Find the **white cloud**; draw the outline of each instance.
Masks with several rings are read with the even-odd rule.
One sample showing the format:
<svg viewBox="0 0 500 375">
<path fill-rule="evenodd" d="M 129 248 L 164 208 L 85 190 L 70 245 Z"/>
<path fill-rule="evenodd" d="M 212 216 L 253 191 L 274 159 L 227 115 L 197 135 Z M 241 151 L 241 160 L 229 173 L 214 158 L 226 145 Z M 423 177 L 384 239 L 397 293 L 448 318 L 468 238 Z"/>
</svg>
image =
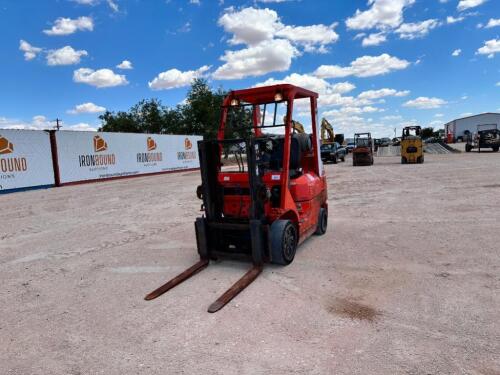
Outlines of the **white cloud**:
<svg viewBox="0 0 500 375">
<path fill-rule="evenodd" d="M 337 109 L 326 111 L 322 115 L 337 117 L 344 117 L 348 115 L 367 113 L 379 112 L 383 111 L 380 109 L 372 106 L 356 107 L 344 106 L 337 110 Z"/>
<path fill-rule="evenodd" d="M 79 105 L 76 105 L 74 109 L 67 111 L 70 114 L 74 114 L 93 113 L 100 113 L 106 111 L 106 107 L 99 106 L 91 102 L 87 102 Z"/>
<path fill-rule="evenodd" d="M 202 77 L 206 71 L 207 71 L 211 68 L 205 65 L 200 68 L 196 70 L 192 70 L 183 72 L 177 69 L 171 69 L 161 73 L 150 82 L 148 84 L 151 89 L 156 90 L 164 90 L 187 86 L 196 78 Z"/>
<path fill-rule="evenodd" d="M 250 76 L 258 76 L 275 71 L 284 71 L 288 70 L 291 64 L 292 58 L 298 55 L 298 50 L 287 40 L 275 39 L 262 42 L 256 45 L 236 51 L 226 51 L 224 55 L 220 58 L 225 63 L 212 74 L 215 79 L 238 79 Z"/>
<path fill-rule="evenodd" d="M 460 0 L 457 6 L 457 8 L 460 12 L 461 11 L 471 8 L 476 7 L 486 2 L 486 0 Z"/>
<path fill-rule="evenodd" d="M 94 6 L 100 3 L 102 1 L 100 0 L 71 0 L 79 4 L 83 5 L 87 5 Z M 116 2 L 112 0 L 106 0 L 106 2 L 113 12 L 118 12 L 119 10 L 119 8 Z"/>
<path fill-rule="evenodd" d="M 500 88 L 500 81 L 496 83 L 496 86 L 499 86 Z"/>
<path fill-rule="evenodd" d="M 43 130 L 54 129 L 55 123 L 48 120 L 45 116 L 41 115 L 37 115 L 32 118 L 29 122 L 21 120 L 5 118 L 6 117 L 0 117 L 0 129 L 16 129 L 23 130 L 21 129 L 34 130 Z M 63 128 L 66 130 L 76 130 L 97 131 L 97 127 L 84 123 L 80 123 L 76 124 L 63 124 Z"/>
<path fill-rule="evenodd" d="M 335 31 L 336 23 L 329 25 L 320 24 L 300 26 L 286 25 L 282 23 L 277 12 L 268 8 L 262 9 L 251 7 L 240 9 L 228 7 L 218 21 L 219 26 L 223 27 L 224 31 L 233 35 L 227 42 L 231 45 L 245 44 L 244 48 L 240 50 L 228 50 L 219 58 L 225 63 L 215 71 L 214 77 L 218 79 L 236 79 L 251 76 L 257 76 L 274 71 L 283 71 L 289 69 L 292 59 L 298 56 L 303 52 L 326 53 L 329 45 L 335 42 L 340 38 Z"/>
<path fill-rule="evenodd" d="M 201 4 L 200 0 L 190 0 L 190 2 L 189 0 L 190 4 L 201 5 Z"/>
<path fill-rule="evenodd" d="M 404 118 L 400 115 L 387 115 L 389 116 L 385 116 L 381 117 L 381 120 L 386 121 L 394 121 L 401 120 Z"/>
<path fill-rule="evenodd" d="M 76 19 L 65 18 L 59 17 L 54 23 L 51 29 L 43 30 L 45 34 L 53 36 L 67 35 L 75 33 L 77 31 L 92 31 L 94 26 L 92 18 L 88 17 L 80 17 Z"/>
<path fill-rule="evenodd" d="M 19 50 L 23 52 L 24 52 L 24 57 L 26 61 L 28 61 L 34 59 L 37 55 L 39 53 L 42 51 L 42 48 L 35 47 L 33 46 L 29 43 L 24 40 L 20 40 Z"/>
<path fill-rule="evenodd" d="M 364 99 L 368 99 L 372 100 L 379 99 L 385 97 L 391 96 L 400 97 L 406 96 L 411 92 L 407 90 L 399 91 L 398 91 L 394 89 L 384 88 L 376 90 L 368 90 L 363 92 L 358 95 L 358 98 Z"/>
<path fill-rule="evenodd" d="M 97 130 L 96 126 L 93 126 L 87 123 L 78 123 L 76 124 L 67 126 L 64 128 L 65 130 L 78 131 L 97 131 Z"/>
<path fill-rule="evenodd" d="M 413 4 L 416 0 L 368 0 L 369 9 L 365 11 L 361 11 L 357 8 L 355 15 L 346 20 L 346 25 L 348 29 L 363 30 L 375 28 L 381 29 L 383 30 L 398 27 L 403 21 L 403 9 Z"/>
<path fill-rule="evenodd" d="M 439 108 L 443 105 L 447 103 L 445 100 L 438 98 L 434 97 L 428 98 L 430 97 L 418 97 L 418 98 L 411 100 L 407 101 L 402 106 L 409 107 L 420 109 L 432 109 Z"/>
<path fill-rule="evenodd" d="M 496 19 L 490 18 L 485 28 L 490 28 L 500 26 L 500 19 Z"/>
<path fill-rule="evenodd" d="M 374 33 L 370 34 L 362 40 L 362 46 L 364 47 L 371 46 L 375 46 L 379 45 L 383 43 L 387 40 L 385 33 L 381 32 L 379 33 Z"/>
<path fill-rule="evenodd" d="M 234 45 L 241 44 L 255 45 L 263 41 L 272 39 L 277 31 L 282 28 L 277 12 L 270 9 L 245 8 L 237 12 L 233 7 L 227 9 L 227 12 L 218 19 L 218 24 L 223 27 L 226 32 L 233 34 L 233 36 L 229 43 Z"/>
<path fill-rule="evenodd" d="M 447 16 L 446 21 L 447 24 L 451 24 L 463 21 L 465 18 L 462 16 L 456 17 L 456 18 L 452 16 Z"/>
<path fill-rule="evenodd" d="M 332 92 L 337 93 L 343 94 L 351 91 L 355 89 L 356 87 L 355 85 L 349 82 L 340 82 L 333 85 L 332 84 L 331 90 Z"/>
<path fill-rule="evenodd" d="M 405 23 L 399 26 L 395 31 L 399 35 L 401 39 L 407 39 L 411 40 L 416 38 L 420 38 L 426 36 L 429 32 L 431 30 L 439 26 L 439 22 L 435 19 L 429 19 L 424 21 L 415 23 Z"/>
<path fill-rule="evenodd" d="M 70 46 L 66 46 L 56 50 L 48 50 L 46 57 L 48 66 L 65 65 L 71 65 L 80 63 L 81 57 L 88 55 L 87 51 L 83 50 L 75 50 Z"/>
<path fill-rule="evenodd" d="M 452 52 L 452 56 L 456 57 L 460 55 L 462 51 L 461 49 L 456 49 Z"/>
<path fill-rule="evenodd" d="M 441 113 L 437 113 L 433 116 L 436 117 L 442 117 L 445 115 Z"/>
<path fill-rule="evenodd" d="M 84 5 L 89 5 L 93 6 L 97 4 L 100 1 L 98 0 L 71 0 L 79 4 Z"/>
<path fill-rule="evenodd" d="M 81 68 L 74 71 L 73 78 L 74 82 L 83 83 L 100 88 L 119 86 L 128 84 L 125 75 L 121 75 L 115 74 L 112 70 L 108 69 L 103 69 L 95 70 L 87 68 Z"/>
<path fill-rule="evenodd" d="M 500 52 L 500 39 L 492 39 L 487 41 L 486 41 L 483 47 L 479 48 L 476 53 L 479 54 L 483 54 L 488 55 L 488 58 L 493 58 L 496 53 Z"/>
<path fill-rule="evenodd" d="M 116 66 L 116 68 L 120 69 L 127 70 L 133 69 L 133 66 L 131 62 L 127 60 L 123 60 L 121 63 Z"/>
<path fill-rule="evenodd" d="M 394 57 L 385 53 L 378 56 L 363 56 L 358 58 L 351 62 L 349 66 L 345 67 L 334 65 L 321 65 L 314 73 L 317 77 L 324 78 L 332 78 L 345 77 L 353 75 L 357 77 L 367 77 L 385 74 L 395 70 L 399 70 L 407 68 L 410 64 L 408 61 Z"/>
<path fill-rule="evenodd" d="M 119 12 L 119 8 L 116 2 L 112 0 L 107 0 L 107 3 L 109 7 L 110 7 L 113 12 Z"/>
<path fill-rule="evenodd" d="M 352 91 L 356 86 L 349 82 L 341 82 L 334 84 L 332 84 L 323 79 L 316 77 L 312 75 L 293 73 L 280 80 L 271 78 L 263 82 L 257 84 L 256 86 L 266 86 L 286 83 L 305 88 L 320 94 L 339 93 L 346 93 Z"/>
<path fill-rule="evenodd" d="M 334 107 L 338 106 L 353 107 L 366 106 L 372 104 L 372 101 L 368 99 L 357 98 L 350 96 L 343 96 L 339 93 L 332 93 L 328 94 L 320 95 L 318 102 L 321 107 Z"/>
<path fill-rule="evenodd" d="M 304 47 L 307 52 L 319 51 L 320 52 L 325 51 L 326 45 L 336 42 L 339 38 L 338 34 L 334 30 L 337 25 L 336 23 L 329 26 L 321 24 L 306 26 L 285 26 L 275 34 L 278 37 L 282 37 L 287 39 L 293 43 Z"/>
<path fill-rule="evenodd" d="M 231 7 L 218 19 L 218 24 L 223 27 L 226 32 L 233 34 L 233 37 L 228 42 L 233 45 L 244 44 L 252 46 L 260 43 L 264 41 L 276 38 L 283 38 L 288 40 L 292 43 L 304 47 L 307 52 L 324 52 L 328 44 L 334 43 L 340 38 L 335 31 L 336 23 L 329 25 L 319 24 L 304 26 L 283 25 L 276 11 L 267 8 L 261 9 L 250 7 L 239 10 Z"/>
</svg>

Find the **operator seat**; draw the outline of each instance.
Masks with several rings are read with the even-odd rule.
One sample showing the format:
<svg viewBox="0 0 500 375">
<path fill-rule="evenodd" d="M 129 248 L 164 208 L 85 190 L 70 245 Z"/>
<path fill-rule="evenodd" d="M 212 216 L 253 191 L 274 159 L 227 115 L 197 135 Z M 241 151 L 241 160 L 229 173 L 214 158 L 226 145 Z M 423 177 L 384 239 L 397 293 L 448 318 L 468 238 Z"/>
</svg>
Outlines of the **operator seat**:
<svg viewBox="0 0 500 375">
<path fill-rule="evenodd" d="M 290 178 L 298 178 L 302 173 L 302 167 L 301 163 L 302 159 L 302 152 L 310 151 L 312 142 L 309 135 L 304 133 L 297 134 L 293 134 L 290 145 L 290 157 L 289 174 Z M 283 160 L 284 138 L 280 137 L 276 142 L 275 146 L 271 155 L 270 162 L 270 166 L 271 170 L 281 170 L 283 167 Z"/>
</svg>

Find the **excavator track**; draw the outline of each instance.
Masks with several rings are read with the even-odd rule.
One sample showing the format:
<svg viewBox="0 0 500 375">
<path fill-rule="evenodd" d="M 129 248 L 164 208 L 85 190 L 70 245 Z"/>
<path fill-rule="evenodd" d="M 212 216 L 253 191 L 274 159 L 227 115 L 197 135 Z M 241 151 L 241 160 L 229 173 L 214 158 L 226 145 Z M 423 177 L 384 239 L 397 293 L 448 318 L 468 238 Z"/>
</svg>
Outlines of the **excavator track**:
<svg viewBox="0 0 500 375">
<path fill-rule="evenodd" d="M 214 313 L 220 310 L 243 290 L 253 282 L 263 270 L 263 265 L 255 265 L 247 272 L 223 294 L 214 302 L 208 307 L 208 312 Z M 146 295 L 145 300 L 152 300 L 160 296 L 202 270 L 209 265 L 209 261 L 203 259 L 198 262 L 183 272 L 166 283 L 147 295 Z"/>
</svg>

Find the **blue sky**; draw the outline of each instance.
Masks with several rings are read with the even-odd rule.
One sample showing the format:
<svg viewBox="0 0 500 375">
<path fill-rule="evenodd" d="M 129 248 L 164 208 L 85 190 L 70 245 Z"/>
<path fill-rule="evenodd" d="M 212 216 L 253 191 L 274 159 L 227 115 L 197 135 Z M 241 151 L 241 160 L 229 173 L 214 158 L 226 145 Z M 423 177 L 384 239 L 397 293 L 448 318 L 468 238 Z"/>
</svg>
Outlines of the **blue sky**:
<svg viewBox="0 0 500 375">
<path fill-rule="evenodd" d="M 318 91 L 320 95 L 319 112 L 328 118 L 338 132 L 372 131 L 376 136 L 391 136 L 394 129 L 412 123 L 440 128 L 444 122 L 471 113 L 500 111 L 500 0 L 375 0 L 365 1 L 315 0 L 262 0 L 258 1 L 202 0 L 25 0 L 0 0 L 0 127 L 27 128 L 45 128 L 51 126 L 50 120 L 62 117 L 66 129 L 96 129 L 100 123 L 98 117 L 102 110 L 126 110 L 142 98 L 157 97 L 165 104 L 174 106 L 184 99 L 189 82 L 195 77 L 206 77 L 214 88 L 235 89 L 285 80 Z M 299 106 L 295 116 L 303 119 Z"/>
</svg>

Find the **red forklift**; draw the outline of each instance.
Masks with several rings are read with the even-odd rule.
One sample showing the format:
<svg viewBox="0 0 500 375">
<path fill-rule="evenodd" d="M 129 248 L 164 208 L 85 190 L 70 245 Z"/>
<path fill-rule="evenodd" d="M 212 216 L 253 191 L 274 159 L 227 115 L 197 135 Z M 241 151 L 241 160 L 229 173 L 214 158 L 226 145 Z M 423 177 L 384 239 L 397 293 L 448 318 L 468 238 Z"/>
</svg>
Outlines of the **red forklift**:
<svg viewBox="0 0 500 375">
<path fill-rule="evenodd" d="M 354 141 L 355 145 L 353 151 L 353 166 L 368 166 L 373 165 L 374 161 L 373 152 L 373 143 L 371 133 L 367 132 L 368 133 L 356 133 L 354 136 Z"/>
<path fill-rule="evenodd" d="M 202 183 L 197 189 L 197 195 L 202 201 L 203 215 L 195 220 L 195 225 L 198 253 L 201 260 L 144 298 L 150 300 L 158 297 L 208 266 L 210 260 L 222 258 L 250 260 L 253 264 L 249 271 L 207 309 L 212 313 L 218 311 L 258 277 L 262 271 L 264 262 L 288 266 L 294 259 L 297 246 L 313 234 L 323 235 L 326 231 L 328 216 L 327 187 L 326 178 L 321 160 L 317 127 L 317 93 L 288 84 L 231 91 L 223 101 L 220 124 L 217 139 L 198 141 L 198 148 Z M 309 102 L 312 135 L 295 132 L 292 121 L 294 101 L 301 99 Z"/>
</svg>

